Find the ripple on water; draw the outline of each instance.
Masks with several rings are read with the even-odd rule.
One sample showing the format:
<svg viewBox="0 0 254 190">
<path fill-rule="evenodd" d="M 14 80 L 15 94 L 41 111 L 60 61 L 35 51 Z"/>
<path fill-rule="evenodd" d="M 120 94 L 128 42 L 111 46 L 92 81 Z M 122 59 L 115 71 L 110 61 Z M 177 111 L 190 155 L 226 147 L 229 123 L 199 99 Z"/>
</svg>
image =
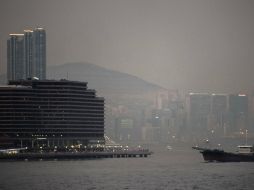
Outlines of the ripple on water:
<svg viewBox="0 0 254 190">
<path fill-rule="evenodd" d="M 116 189 L 161 190 L 167 189 L 178 190 L 196 190 L 200 189 L 205 190 L 224 189 L 222 190 L 254 189 L 254 163 L 205 163 L 197 152 L 184 151 L 178 152 L 171 151 L 169 152 L 159 152 L 148 158 L 131 158 L 111 159 L 67 161 L 47 161 L 33 162 L 29 161 L 25 162 L 0 162 L 0 190 L 32 189 L 41 190 L 59 190 L 66 189 L 70 190 L 85 189 L 99 189 L 112 190 Z"/>
</svg>

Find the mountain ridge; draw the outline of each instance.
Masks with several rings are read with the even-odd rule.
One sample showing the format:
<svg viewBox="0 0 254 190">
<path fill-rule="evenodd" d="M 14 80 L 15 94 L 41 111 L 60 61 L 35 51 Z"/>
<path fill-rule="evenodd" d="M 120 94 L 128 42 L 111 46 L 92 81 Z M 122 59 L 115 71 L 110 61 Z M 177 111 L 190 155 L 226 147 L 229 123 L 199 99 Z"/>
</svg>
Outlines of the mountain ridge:
<svg viewBox="0 0 254 190">
<path fill-rule="evenodd" d="M 127 94 L 143 94 L 155 91 L 162 90 L 166 90 L 160 86 L 146 81 L 136 76 L 122 72 L 108 69 L 94 64 L 83 62 L 72 62 L 59 65 L 48 66 L 47 71 L 47 79 L 51 80 L 52 79 L 56 80 L 63 79 L 78 81 L 88 82 L 88 87 L 97 91 L 102 95 L 105 94 L 118 94 L 122 95 Z M 0 83 L 6 84 L 6 75 L 0 75 Z"/>
</svg>

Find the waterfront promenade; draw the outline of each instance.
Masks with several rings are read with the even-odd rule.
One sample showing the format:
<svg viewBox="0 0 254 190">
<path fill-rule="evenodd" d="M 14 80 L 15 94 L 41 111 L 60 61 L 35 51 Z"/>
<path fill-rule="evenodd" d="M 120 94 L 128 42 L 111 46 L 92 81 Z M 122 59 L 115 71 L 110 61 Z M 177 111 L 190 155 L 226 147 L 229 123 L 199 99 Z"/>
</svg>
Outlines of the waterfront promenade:
<svg viewBox="0 0 254 190">
<path fill-rule="evenodd" d="M 142 157 L 146 157 L 151 156 L 152 152 L 148 150 L 131 150 L 129 151 L 112 151 L 84 152 L 28 152 L 12 154 L 0 154 L 0 160 L 50 160 L 55 159 L 59 160 L 64 159 L 89 159 L 110 158 L 129 158 Z"/>
</svg>

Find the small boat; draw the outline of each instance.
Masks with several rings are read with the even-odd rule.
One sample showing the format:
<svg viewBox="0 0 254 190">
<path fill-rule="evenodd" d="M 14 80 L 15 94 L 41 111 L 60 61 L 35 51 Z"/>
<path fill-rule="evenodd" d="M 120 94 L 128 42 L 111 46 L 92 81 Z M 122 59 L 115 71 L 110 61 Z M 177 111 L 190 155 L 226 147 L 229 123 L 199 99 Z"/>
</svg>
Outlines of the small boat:
<svg viewBox="0 0 254 190">
<path fill-rule="evenodd" d="M 166 148 L 168 149 L 166 150 L 172 150 L 172 148 L 169 144 Z"/>
<path fill-rule="evenodd" d="M 191 147 L 194 149 L 199 150 L 201 154 L 202 154 L 205 161 L 212 162 L 250 162 L 254 162 L 254 147 L 250 145 L 242 145 L 238 146 L 238 151 L 236 152 L 227 152 L 223 150 L 219 149 L 212 149 L 197 147 Z"/>
</svg>

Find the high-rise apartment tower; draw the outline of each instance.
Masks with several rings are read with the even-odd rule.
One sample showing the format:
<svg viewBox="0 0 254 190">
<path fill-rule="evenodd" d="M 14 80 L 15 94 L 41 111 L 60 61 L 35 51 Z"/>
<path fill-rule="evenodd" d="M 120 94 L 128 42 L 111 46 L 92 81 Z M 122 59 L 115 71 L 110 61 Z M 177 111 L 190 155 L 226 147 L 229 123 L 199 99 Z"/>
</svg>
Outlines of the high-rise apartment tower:
<svg viewBox="0 0 254 190">
<path fill-rule="evenodd" d="M 33 58 L 32 77 L 36 77 L 43 80 L 46 79 L 46 33 L 44 29 L 42 28 L 36 28 L 33 33 Z"/>
<path fill-rule="evenodd" d="M 38 78 L 42 80 L 46 79 L 46 31 L 42 28 L 37 28 L 34 30 L 24 30 L 24 34 L 10 34 L 10 37 L 7 42 L 7 77 L 8 81 L 13 80 L 25 79 L 34 77 Z"/>
<path fill-rule="evenodd" d="M 24 64 L 23 47 L 24 43 L 23 45 L 24 34 L 10 34 L 10 37 L 7 42 L 7 79 L 10 80 L 22 79 L 25 77 L 24 74 Z"/>
</svg>

